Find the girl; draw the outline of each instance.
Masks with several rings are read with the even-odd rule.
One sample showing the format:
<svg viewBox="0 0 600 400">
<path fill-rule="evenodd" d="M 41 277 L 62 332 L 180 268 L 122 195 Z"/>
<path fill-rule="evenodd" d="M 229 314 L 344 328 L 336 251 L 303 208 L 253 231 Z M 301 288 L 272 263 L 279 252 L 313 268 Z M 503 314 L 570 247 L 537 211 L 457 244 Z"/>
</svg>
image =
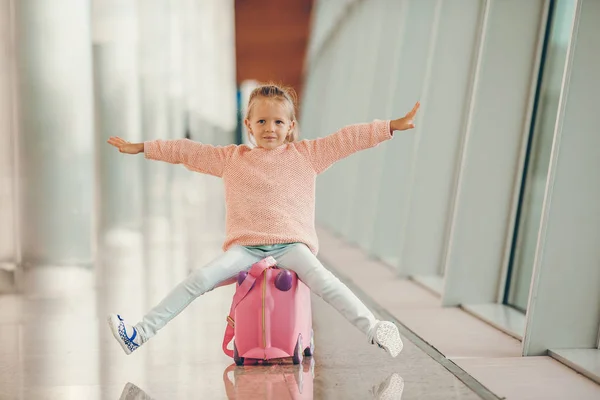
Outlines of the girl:
<svg viewBox="0 0 600 400">
<path fill-rule="evenodd" d="M 403 347 L 397 327 L 391 322 L 377 320 L 369 309 L 317 259 L 318 245 L 314 222 L 316 176 L 326 170 L 335 162 L 361 150 L 373 147 L 391 138 L 394 131 L 414 128 L 413 120 L 419 107 L 419 103 L 403 118 L 348 126 L 329 136 L 312 140 L 298 140 L 298 129 L 295 114 L 295 99 L 293 91 L 273 85 L 264 85 L 255 89 L 250 96 L 245 125 L 256 146 L 252 148 L 246 145 L 213 146 L 186 140 L 158 140 L 141 143 L 129 143 L 118 137 L 109 138 L 108 143 L 118 148 L 121 153 L 134 154 L 144 152 L 145 158 L 183 165 L 190 170 L 223 178 L 226 203 L 226 239 L 223 245 L 224 253 L 204 267 L 195 270 L 135 325 L 130 325 L 119 315 L 109 314 L 108 322 L 114 336 L 128 355 L 152 337 L 196 298 L 235 277 L 241 271 L 249 269 L 252 264 L 268 256 L 275 257 L 279 267 L 294 271 L 311 290 L 331 305 L 350 322 L 366 335 L 370 344 L 376 344 L 395 358 Z"/>
</svg>

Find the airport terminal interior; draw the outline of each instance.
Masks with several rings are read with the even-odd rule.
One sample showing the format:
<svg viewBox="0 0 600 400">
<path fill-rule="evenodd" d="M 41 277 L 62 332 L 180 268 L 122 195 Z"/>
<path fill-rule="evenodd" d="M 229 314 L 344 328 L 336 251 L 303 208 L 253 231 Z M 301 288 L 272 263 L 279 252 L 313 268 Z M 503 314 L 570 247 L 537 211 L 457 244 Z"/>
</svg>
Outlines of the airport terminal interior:
<svg viewBox="0 0 600 400">
<path fill-rule="evenodd" d="M 600 0 L 0 0 L 0 400 L 59 399 L 244 399 L 600 400 L 600 112 Z M 314 231 L 318 239 L 318 259 L 380 319 L 397 325 L 404 347 L 396 358 L 377 346 L 321 296 L 311 293 L 314 352 L 297 363 L 291 357 L 238 364 L 222 350 L 222 342 L 237 284 L 216 287 L 196 299 L 142 346 L 127 356 L 106 322 L 109 314 L 120 314 L 133 324 L 141 319 L 182 281 L 222 255 L 230 227 L 224 178 L 193 167 L 152 160 L 148 154 L 125 154 L 106 142 L 114 135 L 132 143 L 191 140 L 218 149 L 247 146 L 249 154 L 261 151 L 244 123 L 252 90 L 269 81 L 297 92 L 296 123 L 308 149 L 350 125 L 401 119 L 420 101 L 413 128 L 395 132 L 383 141 L 359 149 L 360 138 L 346 146 L 353 149 L 334 163 L 315 171 Z M 281 226 L 295 226 L 297 221 L 281 221 Z"/>
</svg>

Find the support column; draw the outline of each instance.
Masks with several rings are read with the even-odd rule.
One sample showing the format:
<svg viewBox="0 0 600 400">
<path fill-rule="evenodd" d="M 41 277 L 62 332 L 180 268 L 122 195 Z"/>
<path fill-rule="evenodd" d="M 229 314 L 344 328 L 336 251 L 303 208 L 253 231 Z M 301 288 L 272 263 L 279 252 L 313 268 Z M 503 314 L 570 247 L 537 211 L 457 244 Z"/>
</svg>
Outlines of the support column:
<svg viewBox="0 0 600 400">
<path fill-rule="evenodd" d="M 137 9 L 135 0 L 124 1 L 116 0 L 95 0 L 93 4 L 93 53 L 97 159 L 97 176 L 99 181 L 98 232 L 100 243 L 111 242 L 129 245 L 135 237 L 134 232 L 140 229 L 141 225 L 141 157 L 129 157 L 121 154 L 105 142 L 111 136 L 119 136 L 131 142 L 141 142 L 139 86 L 137 32 Z"/>
<path fill-rule="evenodd" d="M 90 2 L 85 0 L 15 0 L 15 33 L 18 71 L 19 147 L 19 170 L 21 177 L 20 222 L 21 230 L 22 260 L 25 265 L 90 265 L 93 259 L 92 236 L 92 208 L 94 184 L 92 70 L 90 19 Z"/>
<path fill-rule="evenodd" d="M 96 308 L 94 294 L 93 247 L 94 209 L 93 97 L 90 0 L 14 0 L 15 42 L 17 69 L 18 148 L 19 194 L 19 220 L 20 242 L 24 272 L 20 285 L 25 296 L 35 295 L 36 301 L 23 302 L 22 315 L 34 315 L 40 312 L 40 304 L 52 303 L 51 314 L 66 312 L 77 320 L 81 315 L 92 316 Z M 64 383 L 67 374 L 48 363 L 35 363 L 36 375 L 24 373 L 33 367 L 25 360 L 19 373 L 19 392 L 34 385 L 34 381 L 48 381 L 54 377 Z M 48 337 L 58 337 L 64 334 L 64 324 L 46 323 L 42 317 L 35 326 Z M 29 330 L 19 337 L 21 345 L 26 349 L 36 345 L 44 353 L 51 351 Z M 85 331 L 83 335 L 88 343 L 97 340 L 94 331 Z M 85 361 L 97 366 L 97 355 L 92 354 Z M 78 299 L 63 310 L 67 298 Z"/>
<path fill-rule="evenodd" d="M 141 127 L 138 39 L 138 2 L 134 0 L 92 0 L 93 52 L 96 131 L 96 143 L 98 190 L 98 260 L 95 275 L 96 279 L 97 313 L 102 316 L 115 312 L 119 312 L 132 319 L 144 314 L 149 308 L 145 301 L 146 293 L 144 277 L 149 275 L 143 255 L 142 227 L 142 166 L 145 161 L 143 155 L 134 156 L 121 154 L 106 142 L 110 136 L 119 136 L 131 142 L 143 142 Z M 111 352 L 114 344 L 93 335 L 88 340 L 95 340 L 99 350 L 97 364 L 110 365 L 123 355 Z M 119 372 L 114 369 L 101 369 L 98 373 L 102 382 L 118 380 Z M 146 379 L 146 372 L 143 368 L 136 371 L 135 379 L 143 383 Z M 118 277 L 119 288 L 127 286 L 127 290 L 115 289 L 115 277 Z M 141 358 L 141 363 L 148 356 L 144 354 L 135 355 Z"/>
<path fill-rule="evenodd" d="M 169 124 L 168 81 L 167 65 L 168 51 L 169 2 L 165 0 L 151 0 L 147 1 L 138 1 L 139 68 L 140 74 L 141 118 L 142 140 L 170 139 Z M 169 202 L 170 176 L 174 167 L 165 163 L 155 162 L 144 162 L 143 166 L 144 198 L 144 217 L 155 227 L 159 224 L 166 233 L 166 226 L 169 215 Z"/>
<path fill-rule="evenodd" d="M 14 94 L 14 44 L 12 32 L 13 28 L 12 11 L 12 0 L 0 0 L 0 52 L 1 56 L 0 61 L 0 205 L 0 221 L 3 221 L 0 225 L 0 293 L 11 291 L 15 288 L 14 276 L 15 268 L 18 261 L 18 251 L 16 225 L 17 206 L 16 195 L 16 163 L 15 150 L 16 130 L 14 118 L 15 113 Z"/>
</svg>

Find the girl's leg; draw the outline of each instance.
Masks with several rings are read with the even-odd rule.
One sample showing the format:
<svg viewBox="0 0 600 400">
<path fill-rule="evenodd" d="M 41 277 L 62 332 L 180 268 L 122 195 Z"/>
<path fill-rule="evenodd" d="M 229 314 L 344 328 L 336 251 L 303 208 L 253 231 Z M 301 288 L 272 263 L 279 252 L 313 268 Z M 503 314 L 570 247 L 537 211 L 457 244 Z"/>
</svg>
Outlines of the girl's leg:
<svg viewBox="0 0 600 400">
<path fill-rule="evenodd" d="M 177 315 L 195 299 L 199 296 L 213 289 L 223 282 L 235 276 L 241 271 L 246 270 L 254 263 L 261 259 L 241 246 L 234 246 L 204 267 L 196 269 L 183 281 L 179 284 L 157 305 L 144 316 L 141 322 L 133 326 L 129 325 L 118 315 L 109 315 L 109 323 L 115 337 L 120 343 L 126 353 L 129 354 L 140 345 L 148 340 Z"/>
<path fill-rule="evenodd" d="M 278 266 L 294 271 L 298 276 L 312 291 L 331 305 L 349 321 L 367 336 L 369 341 L 378 344 L 394 357 L 402 350 L 402 343 L 396 326 L 390 322 L 377 320 L 373 314 L 350 289 L 321 264 L 321 263 L 305 244 L 293 244 L 280 255 L 272 254 L 278 262 Z"/>
</svg>

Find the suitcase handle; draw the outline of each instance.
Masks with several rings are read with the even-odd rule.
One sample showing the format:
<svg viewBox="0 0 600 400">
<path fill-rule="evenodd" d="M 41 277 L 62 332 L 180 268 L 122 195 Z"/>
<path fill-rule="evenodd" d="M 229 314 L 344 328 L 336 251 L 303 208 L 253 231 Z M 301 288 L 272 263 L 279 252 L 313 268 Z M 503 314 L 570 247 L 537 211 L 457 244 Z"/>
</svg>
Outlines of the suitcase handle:
<svg viewBox="0 0 600 400">
<path fill-rule="evenodd" d="M 252 265 L 246 278 L 237 288 L 233 298 L 229 314 L 227 318 L 227 324 L 224 336 L 222 347 L 225 354 L 233 358 L 233 351 L 227 348 L 228 345 L 234 337 L 234 332 L 235 322 L 233 318 L 237 306 L 248 293 L 252 287 L 256 279 L 261 276 L 265 270 L 276 265 L 276 260 L 270 256 L 259 261 Z"/>
</svg>

